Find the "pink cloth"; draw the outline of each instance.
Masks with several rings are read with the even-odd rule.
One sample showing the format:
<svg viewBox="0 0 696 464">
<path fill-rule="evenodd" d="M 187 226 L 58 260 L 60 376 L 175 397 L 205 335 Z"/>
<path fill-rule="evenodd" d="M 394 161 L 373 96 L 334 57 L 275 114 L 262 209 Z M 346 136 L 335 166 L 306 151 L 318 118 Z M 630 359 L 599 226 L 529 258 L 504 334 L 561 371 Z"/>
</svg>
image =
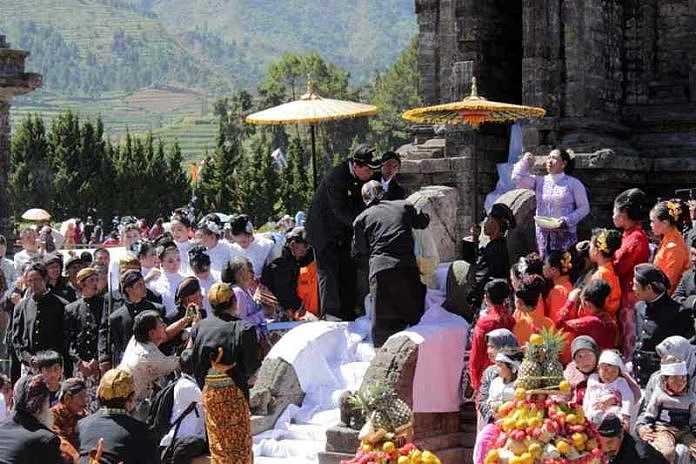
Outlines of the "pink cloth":
<svg viewBox="0 0 696 464">
<path fill-rule="evenodd" d="M 485 457 L 494 446 L 495 442 L 500 434 L 501 430 L 498 425 L 494 424 L 487 424 L 479 433 L 478 432 L 473 454 L 473 464 L 483 464 Z"/>
</svg>

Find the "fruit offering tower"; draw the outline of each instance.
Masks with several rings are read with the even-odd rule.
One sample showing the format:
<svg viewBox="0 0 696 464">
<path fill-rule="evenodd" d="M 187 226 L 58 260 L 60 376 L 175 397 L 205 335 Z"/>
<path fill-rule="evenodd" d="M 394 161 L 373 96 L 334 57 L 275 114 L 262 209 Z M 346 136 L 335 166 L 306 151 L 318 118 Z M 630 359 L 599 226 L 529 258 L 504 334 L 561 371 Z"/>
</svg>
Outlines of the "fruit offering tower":
<svg viewBox="0 0 696 464">
<path fill-rule="evenodd" d="M 514 400 L 505 403 L 497 410 L 497 437 L 485 456 L 484 464 L 602 464 L 605 460 L 595 426 L 585 418 L 581 405 L 569 404 L 567 399 L 571 391 L 571 385 L 562 378 L 562 366 L 558 359 L 564 343 L 563 333 L 559 331 L 545 330 L 530 337 L 525 358 L 520 368 Z"/>
</svg>

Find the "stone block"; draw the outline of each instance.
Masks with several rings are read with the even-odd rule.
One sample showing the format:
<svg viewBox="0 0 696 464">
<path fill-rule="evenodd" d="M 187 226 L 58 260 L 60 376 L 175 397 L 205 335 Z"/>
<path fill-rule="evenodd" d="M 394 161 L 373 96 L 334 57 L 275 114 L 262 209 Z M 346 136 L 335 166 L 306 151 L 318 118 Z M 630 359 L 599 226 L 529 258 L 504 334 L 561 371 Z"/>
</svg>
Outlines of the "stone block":
<svg viewBox="0 0 696 464">
<path fill-rule="evenodd" d="M 447 413 L 414 413 L 414 430 L 416 438 L 425 438 L 436 435 L 444 435 L 460 432 L 460 419 L 459 412 L 451 412 Z"/>
<path fill-rule="evenodd" d="M 455 188 L 442 186 L 427 186 L 408 197 L 409 202 L 422 211 L 430 215 L 430 228 L 437 246 L 441 261 L 450 261 L 459 256 L 457 224 L 459 196 Z"/>
<path fill-rule="evenodd" d="M 475 440 L 475 433 L 471 434 L 472 433 L 467 434 L 458 432 L 456 433 L 435 435 L 425 438 L 414 438 L 414 444 L 421 449 L 426 449 L 437 453 L 437 451 L 452 448 L 462 447 L 464 442 L 470 442 L 472 438 L 465 435 L 473 435 Z"/>
<path fill-rule="evenodd" d="M 359 445 L 358 435 L 359 431 L 345 426 L 338 425 L 329 428 L 326 432 L 326 451 L 344 453 L 355 453 Z"/>
<path fill-rule="evenodd" d="M 278 417 L 289 404 L 301 405 L 304 395 L 293 366 L 279 358 L 270 359 L 266 358 L 259 369 L 257 379 L 250 393 L 249 405 L 252 416 L 252 433 L 257 434 L 273 428 Z"/>
<path fill-rule="evenodd" d="M 355 452 L 349 454 L 347 453 L 343 453 L 324 451 L 326 452 L 319 452 L 317 456 L 318 460 L 318 464 L 340 464 L 343 460 L 347 461 L 355 457 Z"/>
<path fill-rule="evenodd" d="M 448 158 L 442 158 L 440 159 L 426 159 L 422 160 L 420 166 L 421 172 L 428 173 L 445 172 L 449 172 L 451 169 L 450 162 Z"/>
<path fill-rule="evenodd" d="M 407 337 L 401 336 L 391 339 L 377 351 L 365 374 L 360 389 L 365 389 L 374 383 L 382 383 L 392 386 L 399 397 L 406 402 L 409 406 L 413 406 L 413 393 L 412 389 L 418 352 L 418 346 Z"/>
</svg>

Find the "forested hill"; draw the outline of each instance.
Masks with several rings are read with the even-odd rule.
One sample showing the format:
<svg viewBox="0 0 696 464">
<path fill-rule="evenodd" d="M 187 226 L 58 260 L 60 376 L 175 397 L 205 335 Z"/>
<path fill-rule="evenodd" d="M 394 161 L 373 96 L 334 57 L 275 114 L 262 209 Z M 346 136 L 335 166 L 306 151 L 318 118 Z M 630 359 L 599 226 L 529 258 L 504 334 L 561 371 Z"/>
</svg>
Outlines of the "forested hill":
<svg viewBox="0 0 696 464">
<path fill-rule="evenodd" d="M 286 52 L 301 53 L 317 50 L 324 59 L 349 71 L 355 83 L 367 82 L 377 70 L 384 70 L 408 44 L 416 29 L 413 0 L 1 0 L 0 5 L 0 33 L 6 33 L 11 44 L 32 51 L 27 69 L 45 74 L 45 91 L 73 96 L 97 97 L 106 92 L 172 84 L 198 89 L 210 94 L 222 95 L 241 88 L 253 89 L 264 74 L 268 64 Z"/>
</svg>

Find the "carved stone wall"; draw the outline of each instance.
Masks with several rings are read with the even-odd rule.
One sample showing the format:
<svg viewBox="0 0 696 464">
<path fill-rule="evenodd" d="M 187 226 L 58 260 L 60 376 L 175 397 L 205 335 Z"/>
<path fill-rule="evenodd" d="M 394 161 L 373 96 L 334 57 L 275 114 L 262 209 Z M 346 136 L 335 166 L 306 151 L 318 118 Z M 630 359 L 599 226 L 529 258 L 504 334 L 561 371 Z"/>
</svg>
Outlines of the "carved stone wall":
<svg viewBox="0 0 696 464">
<path fill-rule="evenodd" d="M 622 189 L 641 186 L 654 196 L 668 197 L 675 188 L 696 186 L 696 166 L 690 161 L 696 153 L 696 0 L 494 0 L 486 3 L 472 0 L 415 0 L 419 29 L 419 66 L 423 98 L 428 105 L 461 99 L 473 74 L 479 79 L 480 93 L 490 99 L 545 107 L 547 116 L 523 125 L 524 148 L 541 156 L 556 146 L 567 146 L 580 154 L 576 174 L 588 188 L 593 209 L 589 222 L 610 223 L 610 202 Z M 420 172 L 427 184 L 427 176 L 450 179 L 449 183 L 439 180 L 438 184 L 455 185 L 471 205 L 481 205 L 483 196 L 495 186 L 494 164 L 505 160 L 508 137 L 507 127 L 484 126 L 478 131 L 458 129 L 439 131 L 444 157 L 456 160 L 451 171 Z M 467 231 L 475 208 L 462 208 L 460 230 Z M 414 168 L 405 165 L 404 175 L 414 186 L 421 183 Z M 425 130 L 420 126 L 418 139 L 422 141 Z M 410 152 L 422 153 L 417 146 Z"/>
</svg>

